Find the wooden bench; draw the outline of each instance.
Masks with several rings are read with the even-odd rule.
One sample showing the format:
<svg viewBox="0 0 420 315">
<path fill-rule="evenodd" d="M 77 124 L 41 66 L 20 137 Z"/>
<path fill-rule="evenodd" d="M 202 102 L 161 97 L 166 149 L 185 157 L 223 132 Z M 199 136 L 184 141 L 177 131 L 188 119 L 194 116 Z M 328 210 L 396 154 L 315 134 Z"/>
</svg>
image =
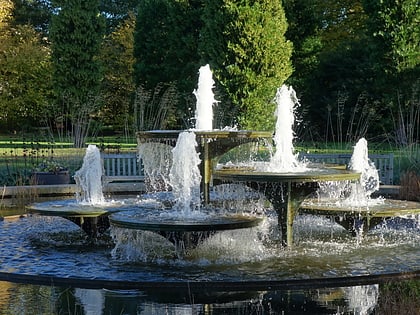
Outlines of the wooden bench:
<svg viewBox="0 0 420 315">
<path fill-rule="evenodd" d="M 138 157 L 136 153 L 106 153 L 108 154 L 102 153 L 101 156 L 103 162 L 104 170 L 104 177 L 103 179 L 104 183 L 117 182 L 133 182 L 144 181 L 144 173 L 143 175 L 141 164 Z"/>
<path fill-rule="evenodd" d="M 369 154 L 369 158 L 375 165 L 378 171 L 379 175 L 380 185 L 393 185 L 393 154 L 391 153 L 389 154 Z M 348 165 L 350 161 L 352 154 L 322 154 L 302 153 L 302 152 L 298 154 L 300 160 L 306 159 L 312 162 L 318 163 L 339 164 L 343 164 Z"/>
</svg>

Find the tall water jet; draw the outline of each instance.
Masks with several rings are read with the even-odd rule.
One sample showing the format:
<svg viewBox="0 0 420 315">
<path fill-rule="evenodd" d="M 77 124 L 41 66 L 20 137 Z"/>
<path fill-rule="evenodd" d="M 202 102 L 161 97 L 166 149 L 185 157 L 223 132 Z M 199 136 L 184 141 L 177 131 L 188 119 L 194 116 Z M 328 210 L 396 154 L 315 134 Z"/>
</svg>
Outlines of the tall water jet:
<svg viewBox="0 0 420 315">
<path fill-rule="evenodd" d="M 198 89 L 193 91 L 193 92 L 197 99 L 196 104 L 195 119 L 196 117 L 196 130 L 213 130 L 213 105 L 217 102 L 214 98 L 214 95 L 212 90 L 214 86 L 214 82 L 212 78 L 212 73 L 208 64 L 199 69 Z"/>
<path fill-rule="evenodd" d="M 305 170 L 305 166 L 297 159 L 297 154 L 294 153 L 294 145 L 293 147 L 294 133 L 293 128 L 295 121 L 295 111 L 299 104 L 296 94 L 292 87 L 288 87 L 285 85 L 277 89 L 275 100 L 277 107 L 274 115 L 277 117 L 275 132 L 273 139 L 275 147 L 275 152 L 271 159 L 269 164 L 270 170 L 280 172 L 292 172 Z"/>
<path fill-rule="evenodd" d="M 179 135 L 176 145 L 173 149 L 173 163 L 169 175 L 170 185 L 171 185 L 175 201 L 174 208 L 188 213 L 199 208 L 201 203 L 200 196 L 200 190 L 201 176 L 199 168 L 201 161 L 199 155 L 196 151 L 197 144 L 196 140 L 196 136 L 194 132 L 182 132 Z"/>
<path fill-rule="evenodd" d="M 76 196 L 78 202 L 91 205 L 100 205 L 104 203 L 105 199 L 102 190 L 102 183 L 103 167 L 102 163 L 99 149 L 94 145 L 89 145 L 87 148 L 86 153 L 84 157 L 82 167 L 75 173 L 74 178 L 78 187 L 78 192 Z"/>
</svg>

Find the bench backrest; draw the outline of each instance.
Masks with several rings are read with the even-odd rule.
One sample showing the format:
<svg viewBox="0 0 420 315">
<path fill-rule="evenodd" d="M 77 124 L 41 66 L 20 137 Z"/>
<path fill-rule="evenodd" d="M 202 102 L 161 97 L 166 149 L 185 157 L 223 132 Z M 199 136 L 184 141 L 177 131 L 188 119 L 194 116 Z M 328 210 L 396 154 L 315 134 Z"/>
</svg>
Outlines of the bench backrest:
<svg viewBox="0 0 420 315">
<path fill-rule="evenodd" d="M 110 154 L 106 154 L 102 153 L 101 156 L 103 161 L 105 176 L 109 177 L 116 176 L 143 176 L 142 168 L 136 153 Z"/>
<path fill-rule="evenodd" d="M 380 183 L 384 185 L 393 185 L 393 154 L 391 153 L 389 154 L 369 154 L 369 158 L 375 165 L 378 171 Z M 319 154 L 303 153 L 299 153 L 299 159 L 306 159 L 312 162 L 318 163 L 339 164 L 344 164 L 348 165 L 350 161 L 352 154 Z"/>
</svg>

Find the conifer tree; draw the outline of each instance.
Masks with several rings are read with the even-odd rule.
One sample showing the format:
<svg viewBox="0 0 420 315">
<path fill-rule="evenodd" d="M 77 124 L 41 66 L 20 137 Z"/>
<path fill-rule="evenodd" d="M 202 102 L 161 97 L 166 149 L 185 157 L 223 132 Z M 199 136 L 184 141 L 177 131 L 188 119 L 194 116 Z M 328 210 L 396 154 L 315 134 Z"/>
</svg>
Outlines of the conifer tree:
<svg viewBox="0 0 420 315">
<path fill-rule="evenodd" d="M 219 106 L 224 108 L 223 116 L 231 115 L 236 116 L 240 127 L 244 129 L 272 130 L 274 125 L 274 110 L 275 106 L 272 101 L 277 90 L 292 73 L 292 67 L 290 59 L 292 51 L 292 43 L 285 38 L 287 23 L 281 0 L 204 0 L 203 19 L 204 24 L 201 32 L 199 49 L 203 63 L 209 63 L 218 84 L 218 90 L 224 94 L 218 97 L 221 102 Z"/>
<path fill-rule="evenodd" d="M 62 115 L 70 120 L 74 145 L 79 148 L 84 145 L 84 140 L 88 133 L 91 116 L 97 109 L 101 75 L 100 64 L 98 58 L 101 43 L 104 29 L 104 21 L 99 12 L 99 0 L 55 0 L 53 3 L 55 11 L 51 21 L 50 34 L 52 45 L 52 59 L 54 70 L 53 76 L 56 98 L 63 106 Z"/>
</svg>

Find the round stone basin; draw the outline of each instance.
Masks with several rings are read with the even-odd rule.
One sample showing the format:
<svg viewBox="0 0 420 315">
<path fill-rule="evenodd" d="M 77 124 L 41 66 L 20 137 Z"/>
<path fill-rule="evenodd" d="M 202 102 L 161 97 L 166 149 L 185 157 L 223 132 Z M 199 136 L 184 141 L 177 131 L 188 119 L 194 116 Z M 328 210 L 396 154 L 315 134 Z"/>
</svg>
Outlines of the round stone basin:
<svg viewBox="0 0 420 315">
<path fill-rule="evenodd" d="M 355 214 L 359 216 L 364 216 L 385 218 L 402 216 L 420 214 L 420 203 L 418 202 L 386 199 L 382 200 L 377 200 L 373 199 L 364 204 L 357 205 L 357 204 L 340 200 L 322 199 L 306 199 L 300 206 L 301 210 L 306 213 L 312 213 L 328 215 L 335 214 L 335 215 L 346 214 Z"/>
<path fill-rule="evenodd" d="M 361 174 L 350 170 L 341 169 L 343 168 L 336 166 L 338 167 L 308 168 L 308 170 L 300 172 L 276 172 L 253 170 L 248 168 L 244 169 L 239 168 L 225 168 L 214 171 L 213 176 L 218 179 L 234 181 L 245 182 L 271 182 L 269 183 L 278 182 L 289 182 L 296 183 L 303 182 L 335 181 L 354 180 L 358 180 Z"/>
<path fill-rule="evenodd" d="M 72 199 L 67 200 L 61 200 L 42 202 L 32 204 L 26 207 L 29 212 L 49 216 L 72 217 L 97 217 L 102 215 L 107 214 L 121 210 L 122 204 L 117 202 L 107 202 L 102 205 L 93 205 L 80 203 Z"/>
<path fill-rule="evenodd" d="M 227 214 L 193 211 L 193 213 L 186 214 L 181 211 L 161 209 L 155 209 L 139 208 L 134 210 L 120 212 L 112 214 L 109 218 L 111 225 L 124 228 L 149 231 L 164 232 L 186 232 L 215 231 L 239 229 L 254 227 L 258 225 L 262 220 L 262 218 L 237 214 Z"/>
</svg>

